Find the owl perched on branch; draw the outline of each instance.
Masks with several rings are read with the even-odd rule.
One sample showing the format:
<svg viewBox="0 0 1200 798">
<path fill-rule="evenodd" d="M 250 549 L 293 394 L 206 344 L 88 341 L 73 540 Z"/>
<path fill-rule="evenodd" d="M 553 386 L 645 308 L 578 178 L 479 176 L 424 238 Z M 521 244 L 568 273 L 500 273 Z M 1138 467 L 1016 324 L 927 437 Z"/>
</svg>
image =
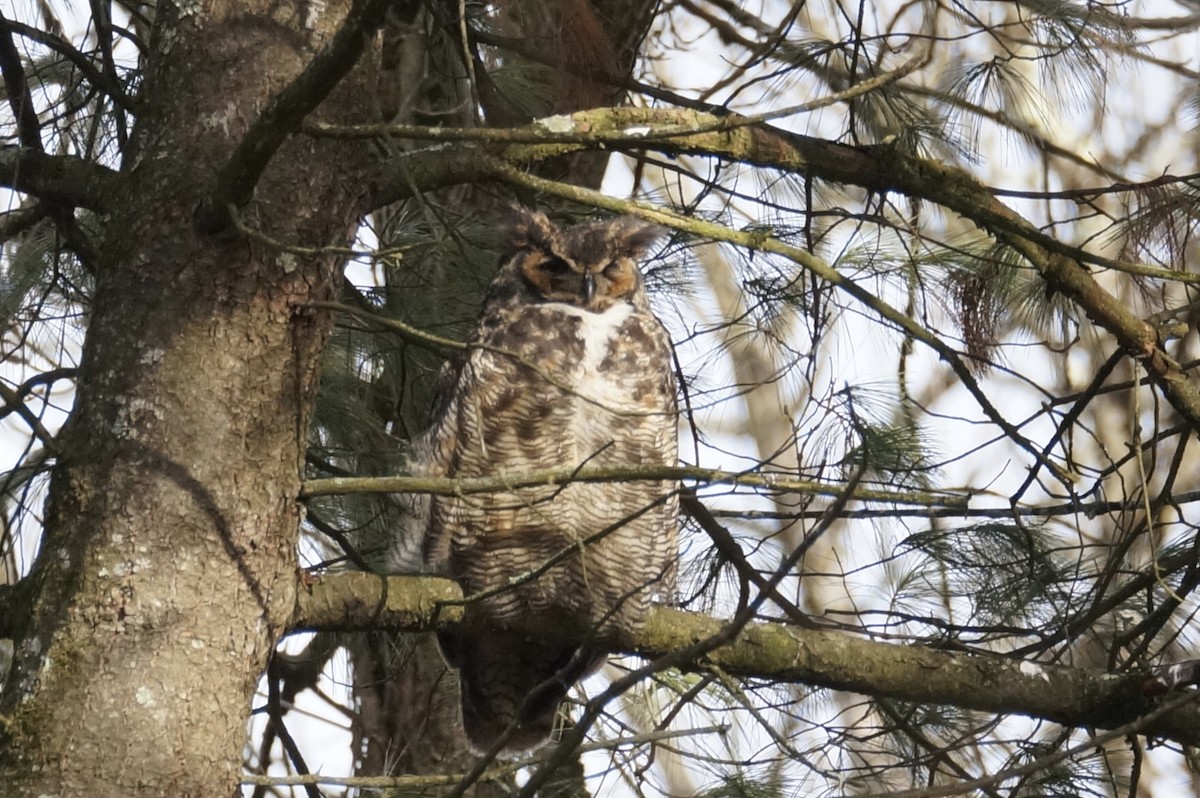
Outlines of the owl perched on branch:
<svg viewBox="0 0 1200 798">
<path fill-rule="evenodd" d="M 678 460 L 676 391 L 669 337 L 650 308 L 637 262 L 659 235 L 658 228 L 631 217 L 559 228 L 543 214 L 521 210 L 466 352 L 444 368 L 433 425 L 421 443 L 426 474 L 450 477 L 519 476 L 536 470 L 614 465 L 674 466 Z M 466 596 L 487 592 L 467 606 L 463 626 L 438 638 L 446 660 L 460 672 L 463 721 L 468 740 L 481 751 L 503 741 L 503 750 L 518 751 L 538 746 L 550 736 L 559 705 L 573 683 L 598 667 L 615 638 L 642 626 L 653 598 L 669 598 L 674 590 L 677 546 L 677 486 L 671 481 L 630 481 L 541 486 L 484 494 L 433 497 L 423 556 L 427 565 L 459 582 Z"/>
</svg>

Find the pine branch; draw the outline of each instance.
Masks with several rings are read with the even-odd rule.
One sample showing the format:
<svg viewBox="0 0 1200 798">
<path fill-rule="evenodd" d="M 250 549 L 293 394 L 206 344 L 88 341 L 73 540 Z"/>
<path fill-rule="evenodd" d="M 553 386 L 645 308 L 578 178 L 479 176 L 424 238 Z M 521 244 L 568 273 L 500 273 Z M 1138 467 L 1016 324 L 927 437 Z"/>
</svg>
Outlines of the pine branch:
<svg viewBox="0 0 1200 798">
<path fill-rule="evenodd" d="M 925 646 L 881 643 L 846 633 L 802 628 L 778 623 L 750 622 L 733 641 L 681 666 L 684 671 L 706 672 L 713 667 L 740 677 L 811 685 L 912 702 L 950 705 L 987 713 L 1025 715 L 1073 727 L 1115 729 L 1156 711 L 1160 706 L 1145 688 L 1161 671 L 1117 673 L 1047 664 L 995 656 L 944 651 Z M 435 577 L 381 576 L 357 573 L 323 575 L 300 590 L 292 628 L 310 630 L 350 630 L 383 629 L 422 631 L 446 628 L 461 619 L 461 604 L 462 596 L 455 582 Z M 658 606 L 639 635 L 622 641 L 620 651 L 653 659 L 721 634 L 726 620 Z M 1148 719 L 1140 733 L 1189 745 L 1200 745 L 1200 709 L 1191 702 Z"/>
<path fill-rule="evenodd" d="M 315 301 L 308 303 L 309 307 L 329 309 L 348 314 L 364 322 L 397 334 L 407 342 L 422 347 L 448 358 L 453 352 L 467 348 L 466 343 L 435 335 L 400 321 L 366 309 L 336 302 Z"/>
<path fill-rule="evenodd" d="M 1162 348 L 1158 326 L 1137 317 L 1123 301 L 1102 288 L 1083 265 L 1087 263 L 1187 283 L 1200 282 L 1196 275 L 1115 261 L 1058 241 L 999 201 L 990 189 L 959 168 L 903 154 L 888 145 L 856 147 L 778 130 L 755 118 L 672 109 L 616 108 L 594 110 L 544 119 L 521 129 L 436 132 L 403 125 L 392 131 L 394 135 L 445 140 L 453 136 L 479 140 L 448 151 L 442 148 L 420 149 L 395 159 L 395 167 L 373 188 L 370 206 L 378 207 L 410 195 L 412 191 L 489 178 L 530 185 L 533 180 L 515 166 L 584 150 L 605 149 L 627 152 L 654 150 L 667 155 L 708 155 L 757 166 L 775 168 L 882 193 L 894 191 L 933 202 L 968 218 L 1019 252 L 1039 272 L 1050 290 L 1059 292 L 1078 305 L 1092 321 L 1109 332 L 1139 362 L 1190 426 L 1200 432 L 1200 393 L 1182 368 Z M 714 238 L 786 255 L 819 276 L 847 288 L 851 283 L 804 251 L 767 236 L 746 236 L 671 214 L 650 213 L 654 220 L 688 231 L 703 225 Z M 385 134 L 387 126 L 352 128 L 339 128 L 341 135 Z M 947 347 L 938 340 L 935 350 L 945 358 Z M 905 321 L 891 318 L 911 333 Z M 964 381 L 970 374 L 955 368 Z M 536 181 L 544 191 L 549 181 Z"/>
<path fill-rule="evenodd" d="M 729 242 L 749 249 L 770 252 L 788 258 L 828 284 L 846 293 L 915 340 L 921 342 L 948 364 L 988 418 L 1010 439 L 1050 471 L 1065 485 L 1071 484 L 1071 477 L 1049 459 L 1010 422 L 1000 413 L 980 386 L 974 374 L 955 350 L 940 336 L 924 327 L 910 316 L 877 297 L 873 291 L 846 277 L 826 262 L 804 249 L 786 243 L 761 230 L 732 230 L 722 225 L 656 208 L 643 207 L 633 203 L 609 197 L 599 192 L 558 183 L 528 174 L 497 158 L 491 166 L 496 176 L 511 183 L 586 204 L 641 216 L 651 221 L 685 231 L 702 238 Z"/>
<path fill-rule="evenodd" d="M 115 189 L 118 173 L 106 167 L 71 156 L 50 155 L 33 148 L 13 146 L 0 147 L 0 185 L 62 206 L 86 208 L 104 214 L 111 210 L 117 195 Z"/>
<path fill-rule="evenodd" d="M 513 165 L 535 162 L 586 150 L 603 149 L 631 153 L 653 150 L 669 156 L 692 155 L 719 157 L 755 166 L 778 169 L 878 192 L 897 191 L 951 208 L 986 227 L 1022 235 L 1052 251 L 1091 264 L 1145 276 L 1200 284 L 1200 275 L 1103 257 L 1053 238 L 993 199 L 1011 193 L 978 184 L 967 172 L 933 161 L 899 154 L 889 145 L 852 146 L 780 130 L 764 123 L 782 111 L 752 117 L 663 108 L 601 108 L 542 119 L 520 128 L 456 128 L 382 124 L 362 125 L 305 124 L 309 134 L 347 139 L 389 137 L 438 142 L 475 142 L 478 146 L 458 150 L 418 149 L 395 160 L 397 169 L 374 187 L 370 205 L 375 208 L 409 196 L 415 188 L 441 187 L 464 179 L 460 170 L 483 153 Z M 965 208 L 956 184 L 963 178 L 976 194 Z M 1116 188 L 1087 189 L 1089 195 L 1136 189 L 1138 184 L 1118 183 Z M 953 179 L 950 185 L 940 185 L 940 170 Z M 1168 182 L 1187 182 L 1188 177 L 1168 176 Z M 808 106 L 785 109 L 792 114 Z M 482 165 L 475 163 L 477 176 Z"/>
<path fill-rule="evenodd" d="M 991 519 L 1010 520 L 1014 518 L 1050 518 L 1070 516 L 1079 513 L 1091 519 L 1106 514 L 1145 509 L 1145 502 L 1140 497 L 1124 499 L 1062 502 L 1051 504 L 1019 504 L 1015 506 L 990 506 L 972 507 L 952 506 L 941 508 L 932 506 L 908 508 L 850 508 L 843 514 L 844 519 L 922 518 Z M 714 518 L 728 518 L 751 521 L 793 521 L 819 518 L 823 512 L 819 509 L 801 509 L 793 511 L 761 510 L 713 509 Z M 1165 507 L 1183 507 L 1200 502 L 1200 490 L 1178 492 L 1163 492 L 1150 501 L 1151 510 L 1156 510 Z"/>
</svg>

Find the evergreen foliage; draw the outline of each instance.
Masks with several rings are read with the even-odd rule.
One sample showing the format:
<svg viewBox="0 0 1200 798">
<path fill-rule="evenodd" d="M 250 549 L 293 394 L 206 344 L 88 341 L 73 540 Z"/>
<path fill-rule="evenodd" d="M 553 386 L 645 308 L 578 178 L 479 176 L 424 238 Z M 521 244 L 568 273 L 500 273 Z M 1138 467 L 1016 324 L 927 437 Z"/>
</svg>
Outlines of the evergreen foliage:
<svg viewBox="0 0 1200 798">
<path fill-rule="evenodd" d="M 671 228 L 644 271 L 654 302 L 678 349 L 683 465 L 764 476 L 757 486 L 688 478 L 679 603 L 687 609 L 960 654 L 1126 675 L 1196 659 L 1200 527 L 1200 302 L 1198 274 L 1200 77 L 1194 70 L 1195 7 L 1040 0 L 999 3 L 735 3 L 728 0 L 515 0 L 498 4 L 395 3 L 387 26 L 406 14 L 403 36 L 366 30 L 359 73 L 384 80 L 387 40 L 402 45 L 410 98 L 392 120 L 371 97 L 370 126 L 313 112 L 290 136 L 358 138 L 375 156 L 351 248 L 336 241 L 345 279 L 331 300 L 302 310 L 332 322 L 306 437 L 305 480 L 405 474 L 407 453 L 428 422 L 441 364 L 464 343 L 496 263 L 502 217 L 515 201 L 567 218 L 634 212 Z M 929 703 L 896 700 L 866 684 L 855 692 L 728 674 L 702 658 L 701 674 L 623 656 L 581 687 L 558 746 L 531 757 L 520 774 L 467 753 L 456 736 L 452 690 L 428 637 L 354 630 L 281 647 L 257 701 L 284 720 L 252 727 L 247 776 L 321 759 L 297 728 L 350 726 L 340 738 L 356 775 L 456 774 L 455 785 L 414 786 L 418 794 L 663 795 L 752 798 L 798 795 L 1175 795 L 1172 772 L 1200 784 L 1195 749 L 1176 740 L 1147 739 L 1137 726 L 1087 749 L 1091 727 L 938 703 L 934 672 Z M 0 426 L 7 456 L 0 466 L 0 588 L 26 590 L 53 541 L 42 508 L 48 471 L 73 456 L 58 445 L 75 394 L 97 272 L 108 260 L 110 188 L 138 165 L 144 128 L 164 10 L 154 3 L 93 3 L 87 8 L 20 1 L 0 19 L 0 63 L 5 81 L 0 210 Z M 297 544 L 313 572 L 397 570 L 396 537 L 411 556 L 416 499 L 386 493 L 309 496 Z M 267 247 L 293 259 L 323 256 L 256 226 L 252 200 L 213 246 Z M 609 131 L 573 111 L 644 108 L 649 122 Z M 52 167 L 84 161 L 113 182 L 58 184 Z M 0 646 L 0 688 L 24 689 L 8 680 L 12 643 Z M 0 610 L 0 631 L 14 638 L 23 626 Z M 373 201 L 388 180 L 406 196 Z"/>
</svg>

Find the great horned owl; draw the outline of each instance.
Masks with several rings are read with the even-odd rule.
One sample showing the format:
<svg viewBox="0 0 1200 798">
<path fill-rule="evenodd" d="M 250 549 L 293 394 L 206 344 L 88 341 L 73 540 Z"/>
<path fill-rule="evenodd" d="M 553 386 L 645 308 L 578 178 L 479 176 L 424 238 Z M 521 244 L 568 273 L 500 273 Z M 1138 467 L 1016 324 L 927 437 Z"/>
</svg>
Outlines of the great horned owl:
<svg viewBox="0 0 1200 798">
<path fill-rule="evenodd" d="M 613 465 L 674 465 L 677 461 L 677 409 L 670 343 L 666 330 L 651 311 L 637 262 L 659 234 L 655 227 L 631 217 L 559 228 L 541 213 L 518 211 L 508 250 L 489 289 L 467 351 L 444 368 L 433 425 L 422 443 L 426 474 L 453 477 L 516 477 L 535 470 Z M 617 633 L 635 631 L 644 623 L 652 599 L 673 594 L 677 551 L 677 497 L 670 481 L 629 481 L 542 486 L 471 495 L 434 497 L 424 552 L 426 564 L 459 582 L 467 596 L 489 590 L 488 596 L 468 604 L 460 632 L 439 636 L 445 659 L 460 672 L 463 725 L 470 744 L 483 751 L 502 739 L 507 752 L 536 748 L 550 736 L 558 707 L 573 683 L 597 667 Z"/>
</svg>

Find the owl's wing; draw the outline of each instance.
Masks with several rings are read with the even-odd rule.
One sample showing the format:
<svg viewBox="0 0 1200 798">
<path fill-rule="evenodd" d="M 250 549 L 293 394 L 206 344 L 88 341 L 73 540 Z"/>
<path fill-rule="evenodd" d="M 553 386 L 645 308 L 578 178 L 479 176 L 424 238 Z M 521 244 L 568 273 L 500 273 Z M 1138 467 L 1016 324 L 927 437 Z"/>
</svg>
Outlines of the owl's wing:
<svg viewBox="0 0 1200 798">
<path fill-rule="evenodd" d="M 435 379 L 432 391 L 432 424 L 422 435 L 414 439 L 403 466 L 404 472 L 416 476 L 444 476 L 446 471 L 446 441 L 453 438 L 453 430 L 446 426 L 445 417 L 467 354 L 465 349 L 444 363 Z M 387 567 L 389 573 L 414 573 L 427 571 L 431 563 L 426 554 L 432 511 L 432 498 L 429 494 L 413 493 L 395 493 L 387 496 L 396 520 L 387 553 Z"/>
<path fill-rule="evenodd" d="M 447 476 L 449 461 L 457 435 L 450 406 L 453 402 L 458 381 L 468 353 L 464 350 L 447 360 L 440 369 L 432 388 L 431 424 L 423 434 L 414 440 L 405 465 L 405 471 L 414 476 Z M 398 509 L 401 523 L 392 545 L 389 557 L 391 570 L 395 572 L 428 571 L 429 566 L 440 567 L 440 562 L 430 557 L 430 531 L 432 516 L 432 495 L 414 494 L 393 494 L 393 502 Z"/>
<path fill-rule="evenodd" d="M 468 357 L 468 350 L 464 349 L 456 352 L 442 365 L 434 381 L 431 392 L 431 412 L 432 426 L 436 427 L 447 410 Z"/>
</svg>

